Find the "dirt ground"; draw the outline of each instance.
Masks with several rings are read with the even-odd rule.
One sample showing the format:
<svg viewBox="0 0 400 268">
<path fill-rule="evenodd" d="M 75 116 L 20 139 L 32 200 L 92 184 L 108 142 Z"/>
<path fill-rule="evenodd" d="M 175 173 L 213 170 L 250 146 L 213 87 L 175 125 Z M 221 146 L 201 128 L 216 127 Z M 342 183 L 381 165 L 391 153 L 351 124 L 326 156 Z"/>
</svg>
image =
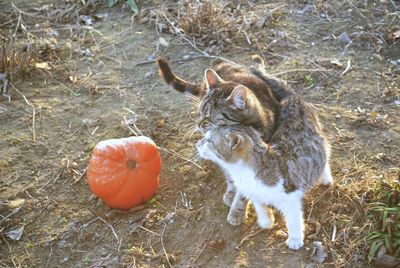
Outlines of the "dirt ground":
<svg viewBox="0 0 400 268">
<path fill-rule="evenodd" d="M 11 101 L 0 99 L 0 267 L 316 267 L 314 243 L 320 241 L 328 254 L 322 267 L 367 267 L 368 246 L 361 235 L 369 228 L 365 224 L 365 203 L 368 199 L 368 190 L 378 180 L 398 180 L 400 175 L 400 80 L 400 44 L 381 44 L 369 38 L 374 25 L 367 26 L 351 1 L 340 1 L 327 13 L 332 17 L 328 21 L 315 0 L 309 9 L 306 1 L 265 1 L 261 8 L 271 9 L 284 3 L 279 23 L 268 25 L 265 30 L 275 31 L 277 38 L 264 53 L 268 63 L 268 71 L 284 79 L 307 100 L 315 105 L 332 145 L 331 167 L 335 182 L 331 187 L 317 186 L 308 194 L 304 202 L 306 225 L 305 246 L 298 251 L 289 250 L 285 244 L 285 225 L 280 217 L 271 230 L 265 230 L 241 242 L 248 235 L 258 230 L 253 211 L 241 227 L 230 226 L 226 220 L 228 209 L 222 202 L 225 181 L 220 171 L 210 163 L 194 162 L 195 143 L 201 134 L 191 132 L 196 116 L 196 107 L 189 99 L 170 88 L 159 80 L 154 62 L 146 63 L 154 54 L 171 59 L 175 72 L 193 81 L 200 81 L 205 68 L 210 66 L 212 59 L 206 57 L 184 60 L 186 56 L 199 52 L 181 38 L 167 33 L 159 34 L 151 23 L 132 22 L 130 10 L 122 5 L 110 9 L 102 5 L 97 12 L 109 15 L 86 28 L 60 23 L 38 24 L 29 29 L 57 45 L 57 56 L 47 60 L 49 68 L 42 68 L 14 81 L 10 91 Z M 133 124 L 145 135 L 151 137 L 162 149 L 163 167 L 158 191 L 155 197 L 135 211 L 123 212 L 108 208 L 90 193 L 85 176 L 85 169 L 95 144 L 101 140 L 130 136 Z M 244 43 L 233 45 L 219 54 L 240 64 L 249 64 L 251 55 L 261 53 L 255 46 Z M 372 11 L 392 20 L 392 26 L 399 25 L 399 13 L 393 9 L 392 1 L 367 1 Z M 38 9 L 50 1 L 18 1 L 13 2 L 31 21 L 40 16 Z M 12 229 L 24 227 L 20 240 L 13 240 L 6 234 Z M 350 46 L 334 38 L 346 31 L 352 40 Z M 0 14 L 5 10 L 12 14 L 11 2 L 0 0 Z M 15 28 L 0 20 L 2 33 Z M 168 46 L 159 45 L 160 35 L 168 42 Z M 151 5 L 142 3 L 144 9 L 152 9 Z"/>
</svg>

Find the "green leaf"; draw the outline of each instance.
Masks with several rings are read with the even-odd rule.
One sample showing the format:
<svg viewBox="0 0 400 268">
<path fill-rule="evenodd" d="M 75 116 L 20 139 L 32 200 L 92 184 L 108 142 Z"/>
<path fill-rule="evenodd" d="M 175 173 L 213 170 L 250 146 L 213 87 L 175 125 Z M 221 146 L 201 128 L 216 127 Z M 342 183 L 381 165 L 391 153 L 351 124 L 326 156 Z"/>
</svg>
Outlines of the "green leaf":
<svg viewBox="0 0 400 268">
<path fill-rule="evenodd" d="M 119 0 L 107 0 L 107 4 L 109 8 L 113 7 L 117 2 Z"/>
<path fill-rule="evenodd" d="M 139 10 L 137 5 L 135 1 L 136 0 L 127 0 L 128 3 L 131 9 L 134 14 L 135 15 L 139 13 Z"/>
<path fill-rule="evenodd" d="M 378 241 L 374 241 L 371 246 L 370 251 L 368 255 L 368 260 L 370 264 L 371 262 L 374 257 L 376 253 L 382 245 L 383 243 L 382 241 L 376 242 Z"/>
<path fill-rule="evenodd" d="M 371 240 L 382 237 L 385 235 L 382 233 L 372 232 L 372 233 L 368 235 L 367 240 Z"/>
<path fill-rule="evenodd" d="M 86 0 L 82 0 L 80 1 L 82 5 L 86 5 Z"/>
<path fill-rule="evenodd" d="M 392 244 L 389 238 L 385 238 L 384 240 L 386 251 L 387 249 L 388 254 L 392 253 Z"/>
</svg>

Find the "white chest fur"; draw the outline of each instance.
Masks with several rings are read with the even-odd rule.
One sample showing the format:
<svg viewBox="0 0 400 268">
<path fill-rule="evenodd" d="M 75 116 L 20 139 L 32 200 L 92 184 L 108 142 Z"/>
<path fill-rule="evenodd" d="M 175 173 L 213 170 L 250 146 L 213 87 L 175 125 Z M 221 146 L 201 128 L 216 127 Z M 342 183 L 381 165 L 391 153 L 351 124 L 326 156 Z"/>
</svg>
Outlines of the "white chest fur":
<svg viewBox="0 0 400 268">
<path fill-rule="evenodd" d="M 223 167 L 230 175 L 238 192 L 239 192 L 247 198 L 253 201 L 261 203 L 268 205 L 272 205 L 276 207 L 280 207 L 280 205 L 294 199 L 298 200 L 299 196 L 301 198 L 302 193 L 300 191 L 296 191 L 288 194 L 284 190 L 283 184 L 283 180 L 280 180 L 277 184 L 273 186 L 269 186 L 264 183 L 260 179 L 256 178 L 256 174 L 254 170 L 247 165 L 246 166 L 243 162 L 239 162 L 234 164 L 223 164 Z"/>
</svg>

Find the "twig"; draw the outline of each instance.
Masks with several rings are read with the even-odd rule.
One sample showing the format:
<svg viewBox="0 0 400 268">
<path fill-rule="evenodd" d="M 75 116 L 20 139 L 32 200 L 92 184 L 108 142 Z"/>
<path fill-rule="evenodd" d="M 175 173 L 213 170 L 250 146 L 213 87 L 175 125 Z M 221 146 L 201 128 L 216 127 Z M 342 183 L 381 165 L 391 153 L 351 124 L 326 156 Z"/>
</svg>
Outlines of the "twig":
<svg viewBox="0 0 400 268">
<path fill-rule="evenodd" d="M 79 176 L 74 182 L 74 184 L 77 184 L 84 176 L 85 178 L 85 176 L 87 172 L 87 167 L 83 169 L 83 170 Z"/>
<path fill-rule="evenodd" d="M 164 226 L 160 236 L 161 245 L 163 249 L 163 251 L 167 260 L 169 267 L 173 268 L 172 267 L 172 266 L 169 259 L 167 252 L 165 248 L 163 238 L 167 224 L 168 223 L 164 223 Z"/>
<path fill-rule="evenodd" d="M 352 46 L 352 41 L 350 41 L 345 47 L 341 55 L 342 58 L 345 54 L 347 50 L 350 46 L 351 44 Z"/>
<path fill-rule="evenodd" d="M 354 5 L 351 0 L 347 0 L 348 3 L 356 10 L 357 10 L 357 11 L 361 17 L 365 19 L 366 21 L 367 19 L 362 13 L 359 9 L 359 8 Z"/>
<path fill-rule="evenodd" d="M 199 252 L 196 256 L 191 262 L 191 264 L 194 264 L 200 256 L 204 251 L 207 246 L 208 240 L 209 242 L 215 230 L 215 224 L 214 227 L 211 232 L 208 239 L 205 242 L 203 246 Z"/>
<path fill-rule="evenodd" d="M 237 250 L 239 250 L 242 245 L 247 241 L 253 237 L 257 235 L 266 229 L 260 229 L 258 230 L 253 232 L 245 236 L 235 248 Z"/>
<path fill-rule="evenodd" d="M 0 28 L 1 28 L 8 24 L 12 23 L 16 20 L 18 19 L 13 19 L 9 21 L 2 24 L 0 24 Z"/>
<path fill-rule="evenodd" d="M 160 234 L 156 233 L 153 231 L 149 229 L 144 227 L 144 226 L 139 225 L 141 224 L 136 224 L 138 225 L 136 226 L 148 232 L 157 236 L 160 236 Z"/>
<path fill-rule="evenodd" d="M 308 236 L 309 239 L 315 239 L 317 237 L 320 232 L 321 228 L 321 224 L 317 221 L 313 219 L 309 219 L 307 222 L 310 224 L 311 224 L 315 226 L 315 233 Z"/>
<path fill-rule="evenodd" d="M 114 229 L 112 225 L 105 220 L 99 216 L 97 216 L 97 218 L 104 222 L 104 223 L 110 227 L 114 236 L 117 240 L 118 242 L 119 240 L 119 238 Z"/>
<path fill-rule="evenodd" d="M 238 65 L 238 64 L 232 61 L 222 57 L 218 56 L 214 56 L 210 55 L 206 52 L 200 49 L 196 46 L 194 42 L 190 41 L 185 35 L 181 33 L 181 30 L 176 27 L 169 19 L 165 14 L 162 14 L 163 16 L 169 24 L 174 30 L 176 35 L 177 35 L 187 42 L 190 45 L 197 51 L 201 53 L 204 57 L 216 59 L 220 59 L 234 65 Z"/>
<path fill-rule="evenodd" d="M 48 267 L 50 260 L 52 256 L 53 249 L 51 245 L 50 247 L 50 251 L 48 259 L 46 265 L 46 267 Z"/>
<path fill-rule="evenodd" d="M 333 243 L 335 241 L 336 237 L 337 228 L 336 223 L 333 227 L 332 235 L 331 240 Z"/>
<path fill-rule="evenodd" d="M 136 136 L 138 136 L 138 133 L 130 127 L 128 122 L 125 116 L 123 117 L 124 119 L 125 125 L 132 133 L 133 134 Z"/>
<path fill-rule="evenodd" d="M 49 179 L 40 189 L 36 190 L 36 193 L 40 192 L 40 191 L 46 187 L 52 180 L 52 179 Z M 53 176 L 52 178 L 53 178 L 53 181 L 55 181 L 61 176 L 62 172 L 62 168 L 59 170 L 61 170 L 58 174 L 57 176 Z"/>
<path fill-rule="evenodd" d="M 294 69 L 281 72 L 272 74 L 274 76 L 279 76 L 285 74 L 296 72 L 332 72 L 332 70 L 323 69 L 319 68 L 314 68 L 316 69 Z"/>
<path fill-rule="evenodd" d="M 24 94 L 20 91 L 11 83 L 10 84 L 14 90 L 21 95 L 28 106 L 32 107 L 32 115 L 33 113 L 32 122 L 32 130 L 31 128 L 32 136 L 33 136 L 32 139 L 36 142 L 35 125 L 35 108 L 33 104 L 28 101 Z"/>
<path fill-rule="evenodd" d="M 352 60 L 348 59 L 346 68 L 345 69 L 341 74 L 341 76 L 342 76 L 348 72 L 351 66 L 351 61 Z"/>
<path fill-rule="evenodd" d="M 6 216 L 1 219 L 0 222 L 1 223 L 10 217 L 18 212 L 21 208 L 22 207 L 19 207 L 17 208 L 12 212 Z"/>
</svg>

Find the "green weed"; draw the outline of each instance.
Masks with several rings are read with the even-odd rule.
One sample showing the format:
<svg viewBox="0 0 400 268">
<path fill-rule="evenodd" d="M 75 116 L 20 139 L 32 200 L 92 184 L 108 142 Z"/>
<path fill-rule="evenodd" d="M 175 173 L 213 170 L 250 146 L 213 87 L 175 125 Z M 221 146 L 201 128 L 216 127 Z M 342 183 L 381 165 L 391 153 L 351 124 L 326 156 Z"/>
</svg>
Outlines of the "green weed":
<svg viewBox="0 0 400 268">
<path fill-rule="evenodd" d="M 307 74 L 307 75 L 304 76 L 304 82 L 306 87 L 310 87 L 314 85 L 315 84 L 315 80 L 312 76 Z"/>
<path fill-rule="evenodd" d="M 371 227 L 369 234 L 365 237 L 370 246 L 370 250 L 368 256 L 368 261 L 371 262 L 378 251 L 383 248 L 388 255 L 395 257 L 400 257 L 400 186 L 397 182 L 390 183 L 382 182 L 378 182 L 372 192 L 375 193 L 378 201 L 369 204 L 367 213 L 368 221 Z"/>
</svg>

